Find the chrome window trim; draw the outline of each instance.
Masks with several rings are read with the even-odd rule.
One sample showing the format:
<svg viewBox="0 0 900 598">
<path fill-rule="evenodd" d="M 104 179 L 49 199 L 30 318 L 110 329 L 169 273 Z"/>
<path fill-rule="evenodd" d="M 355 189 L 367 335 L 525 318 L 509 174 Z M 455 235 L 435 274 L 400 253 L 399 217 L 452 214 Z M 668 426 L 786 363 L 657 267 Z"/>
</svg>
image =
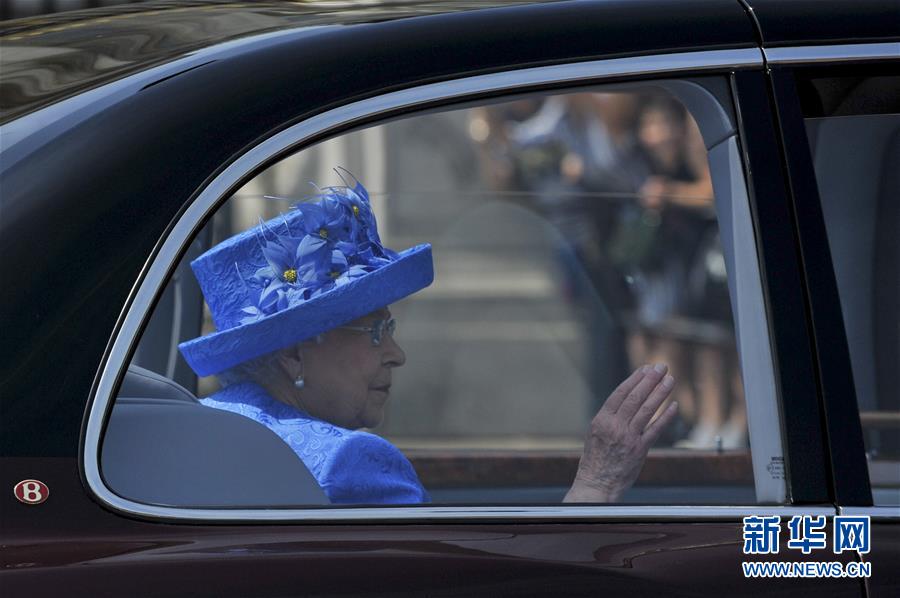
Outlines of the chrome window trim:
<svg viewBox="0 0 900 598">
<path fill-rule="evenodd" d="M 738 522 L 747 516 L 769 516 L 776 515 L 786 518 L 796 515 L 835 516 L 834 506 L 707 506 L 604 505 L 592 506 L 469 506 L 465 505 L 386 507 L 340 507 L 297 509 L 195 509 L 154 506 L 123 501 L 128 504 L 109 505 L 114 508 L 132 515 L 165 520 L 232 523 L 242 521 L 274 522 L 304 524 L 317 523 L 365 523 L 382 524 L 391 522 L 428 524 L 452 521 L 459 522 L 482 521 L 585 522 L 643 521 L 648 522 L 673 521 L 725 521 Z"/>
<path fill-rule="evenodd" d="M 872 519 L 891 520 L 900 521 L 900 506 L 870 506 L 866 507 L 839 507 L 838 511 L 840 515 L 863 516 L 868 516 Z"/>
<path fill-rule="evenodd" d="M 831 63 L 844 61 L 894 59 L 900 59 L 900 42 L 807 46 L 770 48 L 763 49 L 767 64 L 792 64 L 826 62 Z"/>
<path fill-rule="evenodd" d="M 114 338 L 100 376 L 85 429 L 83 463 L 86 484 L 102 504 L 114 510 L 138 516 L 187 521 L 289 521 L 296 522 L 325 521 L 356 522 L 525 519 L 531 520 L 622 519 L 736 519 L 749 514 L 816 513 L 832 515 L 835 509 L 821 507 L 707 506 L 533 506 L 473 507 L 459 506 L 375 507 L 276 509 L 192 509 L 148 505 L 120 497 L 105 485 L 99 467 L 99 448 L 105 415 L 109 409 L 117 379 L 155 296 L 165 285 L 167 272 L 190 240 L 197 225 L 207 217 L 231 188 L 273 157 L 326 134 L 400 111 L 437 102 L 452 102 L 486 92 L 509 92 L 546 85 L 594 83 L 609 77 L 670 74 L 762 67 L 762 52 L 755 48 L 679 53 L 611 59 L 532 68 L 463 78 L 406 89 L 345 105 L 307 119 L 267 139 L 240 156 L 206 186 L 173 226 L 172 230 L 145 265 L 119 320 L 121 324 Z"/>
</svg>

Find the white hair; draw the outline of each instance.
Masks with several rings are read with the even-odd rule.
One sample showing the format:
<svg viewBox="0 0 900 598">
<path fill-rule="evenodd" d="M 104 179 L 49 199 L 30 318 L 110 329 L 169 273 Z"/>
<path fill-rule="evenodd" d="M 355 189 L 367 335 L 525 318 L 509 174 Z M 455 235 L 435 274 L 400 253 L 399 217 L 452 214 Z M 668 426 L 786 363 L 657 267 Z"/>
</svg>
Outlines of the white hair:
<svg viewBox="0 0 900 598">
<path fill-rule="evenodd" d="M 223 371 L 216 375 L 219 382 L 222 387 L 249 381 L 258 383 L 263 380 L 270 380 L 282 374 L 277 366 L 278 357 L 286 351 L 292 350 L 295 344 L 251 359 L 243 362 Z M 323 334 L 319 334 L 312 339 L 319 345 L 323 339 Z"/>
<path fill-rule="evenodd" d="M 276 366 L 278 354 L 285 349 L 279 349 L 279 350 L 245 361 L 219 373 L 216 377 L 223 388 L 234 384 L 268 378 L 278 375 L 278 371 Z"/>
</svg>

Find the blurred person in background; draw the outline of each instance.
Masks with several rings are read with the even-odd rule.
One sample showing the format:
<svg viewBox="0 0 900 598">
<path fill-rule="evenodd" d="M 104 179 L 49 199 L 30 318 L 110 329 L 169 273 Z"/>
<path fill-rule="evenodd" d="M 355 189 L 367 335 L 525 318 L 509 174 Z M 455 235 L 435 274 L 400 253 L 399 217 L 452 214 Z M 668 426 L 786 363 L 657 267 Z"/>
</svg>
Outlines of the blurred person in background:
<svg viewBox="0 0 900 598">
<path fill-rule="evenodd" d="M 566 294 L 580 315 L 590 343 L 590 387 L 594 397 L 602 397 L 631 364 L 657 360 L 669 362 L 684 382 L 677 391 L 681 410 L 681 423 L 665 440 L 692 447 L 713 447 L 718 436 L 723 447 L 741 447 L 746 443 L 746 418 L 733 335 L 724 260 L 719 241 L 706 150 L 696 125 L 679 101 L 660 93 L 583 93 L 548 97 L 539 104 L 532 100 L 479 109 L 472 121 L 473 138 L 480 142 L 489 178 L 500 190 L 534 196 L 536 206 L 568 242 L 560 257 Z"/>
<path fill-rule="evenodd" d="M 635 98 L 632 94 L 606 93 L 580 93 L 549 97 L 532 117 L 514 126 L 510 135 L 518 179 L 537 199 L 538 207 L 567 241 L 567 248 L 560 257 L 566 294 L 581 313 L 590 344 L 590 388 L 594 397 L 602 397 L 629 370 L 623 324 L 619 316 L 632 300 L 623 275 L 610 260 L 606 245 L 618 220 L 623 198 L 631 198 L 647 175 L 647 167 L 640 154 L 634 134 Z"/>
<path fill-rule="evenodd" d="M 746 441 L 746 412 L 732 334 L 733 330 L 724 261 L 719 240 L 705 146 L 696 125 L 680 102 L 665 96 L 649 95 L 642 100 L 637 121 L 637 137 L 651 172 L 639 189 L 640 203 L 623 216 L 625 224 L 618 233 L 613 253 L 630 273 L 636 302 L 628 349 L 633 363 L 652 358 L 666 359 L 683 382 L 677 394 L 683 420 L 693 426 L 679 445 L 704 449 L 718 444 L 725 448 L 743 447 Z"/>
</svg>

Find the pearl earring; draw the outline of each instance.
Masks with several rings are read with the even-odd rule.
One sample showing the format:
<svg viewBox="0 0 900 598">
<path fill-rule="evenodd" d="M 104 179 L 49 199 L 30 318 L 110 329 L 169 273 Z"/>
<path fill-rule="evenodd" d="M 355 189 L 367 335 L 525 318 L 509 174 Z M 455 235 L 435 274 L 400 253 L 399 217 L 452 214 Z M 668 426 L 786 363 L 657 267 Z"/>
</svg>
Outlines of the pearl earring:
<svg viewBox="0 0 900 598">
<path fill-rule="evenodd" d="M 297 365 L 300 366 L 300 372 L 294 380 L 294 388 L 299 390 L 306 386 L 306 368 L 303 367 L 303 356 L 298 350 L 297 355 Z"/>
<path fill-rule="evenodd" d="M 299 362 L 300 370 L 301 370 L 299 374 L 295 379 L 293 383 L 297 389 L 302 389 L 305 387 L 304 366 L 303 362 L 301 357 Z"/>
</svg>

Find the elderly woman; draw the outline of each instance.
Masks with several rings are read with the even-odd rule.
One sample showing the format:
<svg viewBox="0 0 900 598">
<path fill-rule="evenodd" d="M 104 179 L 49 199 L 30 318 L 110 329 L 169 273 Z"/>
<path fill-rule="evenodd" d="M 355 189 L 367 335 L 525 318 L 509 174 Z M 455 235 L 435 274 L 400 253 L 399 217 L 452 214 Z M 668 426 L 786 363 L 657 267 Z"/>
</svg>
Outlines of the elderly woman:
<svg viewBox="0 0 900 598">
<path fill-rule="evenodd" d="M 357 182 L 354 187 L 328 187 L 312 201 L 298 205 L 288 214 L 224 241 L 192 262 L 218 332 L 180 344 L 181 352 L 198 375 L 218 375 L 224 389 L 201 401 L 204 405 L 245 415 L 274 431 L 296 452 L 334 504 L 426 503 L 430 499 L 409 462 L 395 446 L 378 436 L 361 430 L 379 425 L 390 393 L 393 369 L 404 364 L 407 358 L 393 336 L 395 324 L 388 305 L 429 285 L 434 280 L 430 245 L 422 245 L 397 253 L 382 246 L 365 188 Z M 635 480 L 649 448 L 676 413 L 672 405 L 651 422 L 674 386 L 663 365 L 641 367 L 617 388 L 591 423 L 575 480 L 564 500 L 574 502 L 616 501 Z"/>
</svg>

